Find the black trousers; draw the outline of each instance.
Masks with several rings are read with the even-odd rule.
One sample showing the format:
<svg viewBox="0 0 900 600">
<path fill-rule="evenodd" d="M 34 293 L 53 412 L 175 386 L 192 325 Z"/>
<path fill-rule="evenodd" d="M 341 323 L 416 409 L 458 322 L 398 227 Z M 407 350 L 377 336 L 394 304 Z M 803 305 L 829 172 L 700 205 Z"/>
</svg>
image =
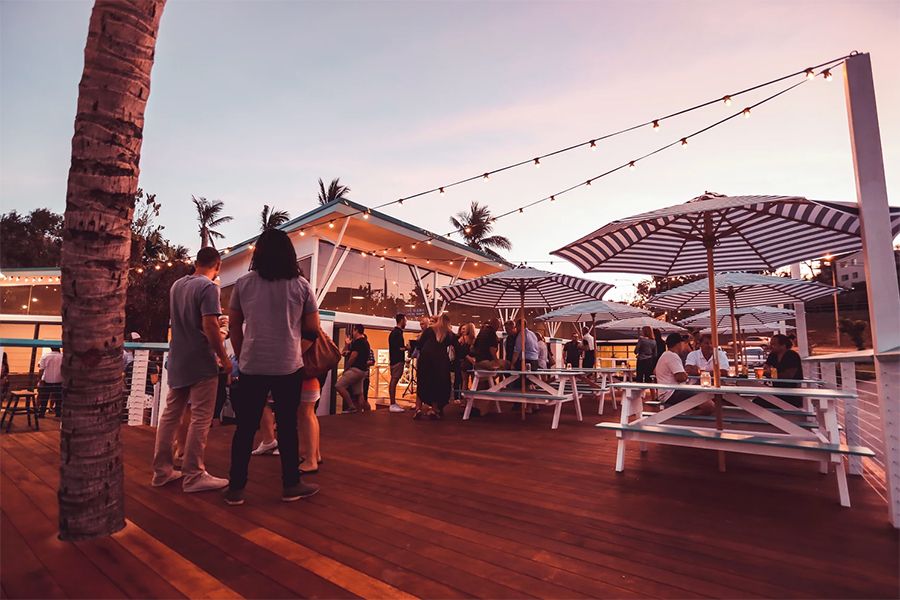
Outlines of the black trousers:
<svg viewBox="0 0 900 600">
<path fill-rule="evenodd" d="M 586 350 L 582 358 L 583 364 L 582 363 L 583 368 L 595 368 L 596 360 L 596 350 Z"/>
<path fill-rule="evenodd" d="M 654 366 L 655 358 L 650 358 L 648 359 L 638 359 L 637 362 L 636 377 L 635 381 L 647 383 L 650 382 L 654 371 Z"/>
<path fill-rule="evenodd" d="M 241 374 L 239 392 L 233 404 L 237 419 L 237 426 L 233 437 L 231 451 L 230 488 L 240 490 L 246 486 L 254 436 L 258 428 L 268 393 L 272 393 L 277 431 L 277 438 L 282 470 L 282 483 L 285 488 L 296 484 L 300 481 L 299 466 L 299 445 L 297 425 L 297 415 L 302 383 L 301 370 L 291 374 L 275 376 L 263 375 Z"/>
</svg>

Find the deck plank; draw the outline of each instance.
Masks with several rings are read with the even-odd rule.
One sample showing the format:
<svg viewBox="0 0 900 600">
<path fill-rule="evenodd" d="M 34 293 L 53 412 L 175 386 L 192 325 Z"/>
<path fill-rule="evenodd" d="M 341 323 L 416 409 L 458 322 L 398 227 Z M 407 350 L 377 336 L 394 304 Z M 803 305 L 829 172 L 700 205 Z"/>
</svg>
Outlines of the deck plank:
<svg viewBox="0 0 900 600">
<path fill-rule="evenodd" d="M 127 518 L 135 539 L 112 538 L 74 545 L 103 590 L 118 589 L 126 596 L 214 595 L 336 597 L 371 596 L 465 597 L 899 597 L 900 542 L 887 523 L 883 500 L 860 478 L 850 478 L 852 510 L 839 507 L 833 474 L 820 475 L 805 462 L 730 455 L 726 474 L 715 470 L 715 454 L 695 449 L 653 446 L 645 456 L 629 446 L 624 474 L 614 474 L 615 437 L 564 414 L 558 431 L 548 430 L 550 415 L 545 410 L 523 422 L 513 413 L 461 422 L 453 407 L 443 422 L 420 422 L 383 412 L 322 418 L 322 446 L 326 461 L 318 475 L 307 478 L 323 485 L 321 494 L 295 504 L 280 503 L 280 466 L 277 457 L 253 457 L 245 506 L 227 507 L 216 493 L 185 495 L 175 486 L 153 490 L 148 484 L 154 430 L 144 427 L 124 427 Z M 58 433 L 50 428 L 1 437 L 3 486 L 14 486 L 20 495 L 2 503 L 4 528 L 24 527 L 22 498 L 40 502 L 44 523 L 14 539 L 35 548 L 55 523 L 55 488 L 58 477 Z M 213 427 L 207 451 L 207 468 L 216 475 L 227 473 L 232 427 Z M 139 558 L 188 568 L 195 578 L 177 588 L 141 564 Z M 4 558 L 3 595 L 13 598 L 25 596 L 20 574 L 35 570 L 27 555 L 12 574 Z M 112 573 L 139 570 L 140 588 Z M 47 595 L 74 595 L 71 589 L 58 587 Z M 51 559 L 31 553 L 40 566 Z"/>
</svg>

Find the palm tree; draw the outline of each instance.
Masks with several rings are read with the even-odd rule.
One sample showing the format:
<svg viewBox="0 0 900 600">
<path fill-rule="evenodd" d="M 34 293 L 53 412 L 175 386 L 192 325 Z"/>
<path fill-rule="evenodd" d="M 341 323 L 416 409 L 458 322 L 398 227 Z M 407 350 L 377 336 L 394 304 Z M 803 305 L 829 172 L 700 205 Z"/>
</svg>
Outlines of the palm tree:
<svg viewBox="0 0 900 600">
<path fill-rule="evenodd" d="M 203 197 L 197 198 L 192 195 L 192 200 L 196 208 L 199 225 L 199 230 L 201 241 L 201 248 L 209 246 L 216 248 L 213 239 L 220 239 L 225 238 L 223 234 L 213 228 L 234 220 L 231 216 L 220 216 L 224 209 L 224 205 L 222 201 L 216 200 L 210 201 Z"/>
<path fill-rule="evenodd" d="M 261 231 L 276 228 L 287 222 L 290 218 L 288 211 L 283 210 L 279 211 L 275 210 L 274 206 L 265 205 L 261 213 Z"/>
<path fill-rule="evenodd" d="M 350 191 L 349 187 L 340 184 L 339 178 L 333 179 L 326 190 L 323 180 L 320 177 L 318 181 L 319 187 L 318 201 L 321 206 L 337 200 L 347 200 Z"/>
<path fill-rule="evenodd" d="M 123 462 L 119 428 L 124 381 L 122 363 L 128 264 L 131 244 L 131 224 L 137 190 L 145 108 L 149 94 L 155 45 L 165 0 L 96 0 L 90 19 L 72 139 L 72 156 L 67 186 L 64 237 L 61 256 L 64 399 L 60 435 L 59 529 L 62 540 L 82 540 L 110 534 L 125 527 Z"/>
<path fill-rule="evenodd" d="M 507 251 L 511 249 L 511 243 L 509 239 L 503 236 L 489 235 L 493 229 L 493 219 L 490 211 L 487 206 L 482 206 L 473 201 L 468 212 L 460 212 L 454 217 L 450 217 L 450 222 L 463 236 L 467 244 L 474 249 L 501 258 L 494 249 L 499 248 Z"/>
</svg>

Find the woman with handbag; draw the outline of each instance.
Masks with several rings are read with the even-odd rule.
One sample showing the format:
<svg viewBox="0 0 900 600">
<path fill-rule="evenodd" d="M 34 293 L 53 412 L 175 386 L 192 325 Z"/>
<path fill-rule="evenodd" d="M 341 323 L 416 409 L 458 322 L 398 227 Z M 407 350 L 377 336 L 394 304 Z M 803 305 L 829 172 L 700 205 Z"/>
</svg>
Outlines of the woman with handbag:
<svg viewBox="0 0 900 600">
<path fill-rule="evenodd" d="M 250 265 L 250 272 L 238 279 L 233 289 L 229 312 L 232 342 L 241 375 L 240 393 L 234 405 L 237 416 L 237 427 L 232 441 L 230 479 L 225 501 L 230 505 L 243 504 L 253 441 L 269 393 L 273 400 L 282 471 L 282 501 L 289 502 L 313 495 L 318 491 L 318 485 L 302 483 L 300 478 L 297 416 L 304 376 L 303 352 L 318 342 L 320 329 L 318 309 L 314 294 L 308 282 L 301 275 L 293 245 L 285 231 L 269 228 L 258 237 Z"/>
</svg>

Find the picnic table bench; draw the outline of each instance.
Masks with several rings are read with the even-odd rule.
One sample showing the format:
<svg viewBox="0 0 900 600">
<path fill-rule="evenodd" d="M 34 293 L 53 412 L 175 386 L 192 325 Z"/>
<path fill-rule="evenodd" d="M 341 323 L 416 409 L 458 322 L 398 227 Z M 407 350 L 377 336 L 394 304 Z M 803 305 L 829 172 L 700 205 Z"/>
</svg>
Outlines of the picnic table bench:
<svg viewBox="0 0 900 600">
<path fill-rule="evenodd" d="M 559 374 L 555 387 L 542 378 L 549 375 L 550 371 L 490 370 L 475 369 L 471 388 L 461 394 L 466 403 L 462 420 L 469 420 L 475 400 L 494 401 L 499 412 L 499 402 L 555 406 L 551 429 L 557 429 L 563 404 L 573 401 L 578 421 L 583 420 L 575 373 L 566 373 L 566 371 L 552 371 Z M 511 386 L 518 384 L 524 376 L 529 389 L 523 392 Z M 478 389 L 483 381 L 490 381 L 490 386 L 483 390 Z M 565 391 L 568 386 L 572 391 Z"/>
<path fill-rule="evenodd" d="M 820 472 L 827 473 L 829 465 L 834 465 L 841 505 L 850 507 L 849 495 L 843 456 L 875 456 L 871 449 L 855 444 L 848 432 L 848 444 L 842 443 L 837 418 L 837 403 L 855 401 L 855 393 L 840 390 L 811 388 L 773 388 L 757 386 L 723 386 L 716 387 L 687 384 L 615 383 L 610 386 L 624 391 L 620 421 L 597 424 L 599 428 L 615 431 L 618 441 L 615 471 L 623 471 L 626 440 L 640 441 L 643 452 L 647 442 L 816 461 L 820 466 Z M 659 412 L 644 412 L 641 394 L 646 389 L 661 391 L 686 391 L 693 395 L 671 406 L 661 405 Z M 712 399 L 716 402 L 718 414 L 714 417 L 688 413 Z M 781 397 L 804 398 L 809 410 L 799 410 Z M 758 396 L 775 408 L 769 408 L 753 402 Z M 769 431 L 747 430 L 746 425 L 765 428 Z"/>
</svg>

